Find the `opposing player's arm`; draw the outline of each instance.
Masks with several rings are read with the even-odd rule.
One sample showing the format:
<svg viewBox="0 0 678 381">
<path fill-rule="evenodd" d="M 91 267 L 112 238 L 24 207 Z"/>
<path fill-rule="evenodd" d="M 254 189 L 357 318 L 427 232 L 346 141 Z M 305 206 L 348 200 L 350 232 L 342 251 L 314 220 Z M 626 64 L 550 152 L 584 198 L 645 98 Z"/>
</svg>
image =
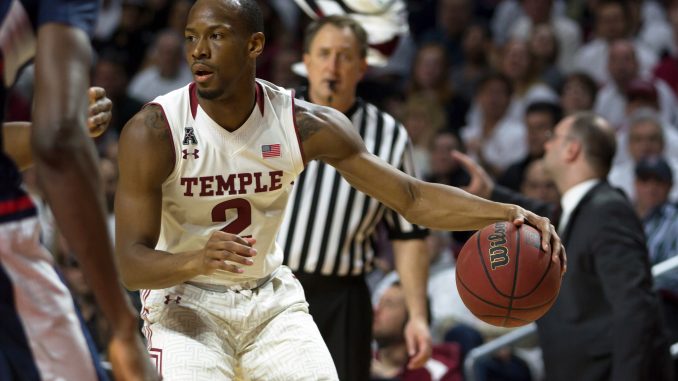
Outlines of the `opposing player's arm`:
<svg viewBox="0 0 678 381">
<path fill-rule="evenodd" d="M 250 242 L 239 237 L 222 232 L 215 232 L 204 249 L 188 252 L 170 253 L 154 249 L 160 233 L 162 205 L 162 185 L 173 170 L 175 158 L 169 130 L 161 108 L 151 104 L 143 109 L 127 123 L 122 132 L 119 145 L 119 166 L 120 174 L 115 203 L 116 225 L 116 253 L 119 259 L 121 273 L 124 284 L 131 289 L 154 289 L 170 287 L 202 274 L 208 274 L 218 269 L 235 272 L 239 272 L 238 267 L 225 261 L 238 262 L 246 265 L 247 257 L 251 256 Z"/>
<path fill-rule="evenodd" d="M 6 122 L 2 126 L 3 141 L 8 143 L 5 146 L 5 152 L 15 163 L 20 170 L 24 170 L 33 164 L 33 157 L 30 144 L 31 138 L 31 122 Z M 91 87 L 89 90 L 89 111 L 87 123 L 89 133 L 91 137 L 96 137 L 101 135 L 107 128 L 111 120 L 112 101 L 106 97 L 105 89 L 98 87 Z"/>
<path fill-rule="evenodd" d="M 157 379 L 157 374 L 144 354 L 144 348 L 138 332 L 136 314 L 125 291 L 120 284 L 112 247 L 107 228 L 103 193 L 97 165 L 95 147 L 85 133 L 87 109 L 87 92 L 92 53 L 89 38 L 83 30 L 61 22 L 47 22 L 38 27 L 35 63 L 35 92 L 31 139 L 37 177 L 62 233 L 73 250 L 101 309 L 111 328 L 108 352 L 116 378 L 128 380 Z"/>
<path fill-rule="evenodd" d="M 458 188 L 421 181 L 394 168 L 367 151 L 360 137 L 348 119 L 338 111 L 298 100 L 295 114 L 297 125 L 307 160 L 321 160 L 335 167 L 349 183 L 361 191 L 377 199 L 406 218 L 410 222 L 436 229 L 447 230 L 474 230 L 479 229 L 493 222 L 506 220 L 520 223 L 527 221 L 541 230 L 544 248 L 548 250 L 550 245 L 556 246 L 553 252 L 556 261 L 561 248 L 560 240 L 547 218 L 540 217 L 516 205 L 492 202 L 473 195 Z"/>
</svg>

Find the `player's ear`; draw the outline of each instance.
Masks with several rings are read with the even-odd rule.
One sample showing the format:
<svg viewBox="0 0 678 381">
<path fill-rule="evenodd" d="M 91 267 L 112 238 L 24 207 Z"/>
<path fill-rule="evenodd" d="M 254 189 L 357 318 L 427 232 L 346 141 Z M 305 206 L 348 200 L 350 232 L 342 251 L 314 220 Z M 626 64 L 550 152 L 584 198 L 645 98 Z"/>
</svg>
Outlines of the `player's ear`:
<svg viewBox="0 0 678 381">
<path fill-rule="evenodd" d="M 251 58 L 255 58 L 259 56 L 262 52 L 264 48 L 265 42 L 265 35 L 261 32 L 256 32 L 250 36 L 248 43 L 248 48 L 249 54 Z"/>
</svg>

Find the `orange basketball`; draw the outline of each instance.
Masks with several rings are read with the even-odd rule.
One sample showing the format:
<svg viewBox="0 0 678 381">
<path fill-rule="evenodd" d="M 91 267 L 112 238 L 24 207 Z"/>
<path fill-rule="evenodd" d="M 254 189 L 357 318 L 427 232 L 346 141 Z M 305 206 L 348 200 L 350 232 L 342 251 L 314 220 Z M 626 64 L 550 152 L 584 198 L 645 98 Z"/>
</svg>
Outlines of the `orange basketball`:
<svg viewBox="0 0 678 381">
<path fill-rule="evenodd" d="M 456 269 L 456 280 L 458 291 L 464 303 L 475 316 L 492 325 L 506 327 L 515 327 L 527 324 L 544 315 L 555 301 L 560 287 L 560 266 L 551 260 L 551 254 L 541 250 L 541 239 L 539 231 L 528 225 L 517 227 L 509 222 L 499 222 L 490 225 L 476 232 L 464 245 L 457 260 Z"/>
</svg>

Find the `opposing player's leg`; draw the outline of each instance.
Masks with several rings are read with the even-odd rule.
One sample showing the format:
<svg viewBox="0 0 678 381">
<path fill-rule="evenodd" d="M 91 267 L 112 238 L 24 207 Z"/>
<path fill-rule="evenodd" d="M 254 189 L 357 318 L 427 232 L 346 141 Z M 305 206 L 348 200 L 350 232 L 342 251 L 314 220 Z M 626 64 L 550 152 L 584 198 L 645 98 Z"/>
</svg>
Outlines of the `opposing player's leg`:
<svg viewBox="0 0 678 381">
<path fill-rule="evenodd" d="M 239 365 L 247 380 L 254 381 L 319 380 L 338 380 L 336 370 L 329 352 L 312 318 L 309 314 L 302 287 L 287 267 L 282 267 L 270 281 L 255 292 L 252 297 L 252 302 L 256 304 L 259 311 L 269 311 L 267 319 L 261 319 L 259 326 L 250 331 L 245 347 L 241 354 Z M 279 305 L 277 310 L 272 304 Z"/>
<path fill-rule="evenodd" d="M 165 381 L 179 380 L 184 381 L 202 381 L 231 380 L 235 379 L 234 371 L 236 362 L 231 341 L 219 318 L 209 313 L 207 307 L 214 306 L 214 294 L 186 284 L 182 284 L 171 288 L 160 290 L 142 290 L 143 312 L 144 326 L 143 330 L 152 361 Z"/>
<path fill-rule="evenodd" d="M 12 321 L 23 329 L 23 336 L 18 332 L 11 332 L 4 325 L 0 331 L 4 341 L 9 335 L 15 338 L 24 336 L 25 340 L 13 340 L 14 344 L 24 342 L 21 361 L 34 363 L 29 369 L 37 369 L 40 379 L 93 380 L 98 379 L 92 357 L 86 341 L 77 315 L 72 297 L 54 269 L 51 256 L 39 243 L 39 225 L 36 217 L 0 225 L 0 261 L 4 269 L 4 280 L 9 288 L 2 287 L 4 293 L 10 290 L 11 295 L 3 295 L 2 304 L 3 312 L 10 311 L 15 317 Z M 27 358 L 25 344 L 29 346 L 32 359 Z M 17 354 L 10 347 L 6 353 Z M 31 379 L 22 377 L 18 379 Z"/>
</svg>

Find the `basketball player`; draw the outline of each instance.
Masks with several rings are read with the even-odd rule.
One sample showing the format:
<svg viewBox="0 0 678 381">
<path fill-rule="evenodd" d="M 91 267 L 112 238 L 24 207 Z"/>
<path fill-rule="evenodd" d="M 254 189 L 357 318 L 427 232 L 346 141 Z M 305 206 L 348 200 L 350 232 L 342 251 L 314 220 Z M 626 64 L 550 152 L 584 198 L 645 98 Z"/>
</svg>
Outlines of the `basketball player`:
<svg viewBox="0 0 678 381">
<path fill-rule="evenodd" d="M 368 152 L 347 118 L 337 110 L 294 100 L 292 94 L 272 84 L 255 79 L 255 60 L 264 48 L 262 16 L 255 0 L 200 0 L 191 8 L 185 29 L 186 56 L 196 82 L 160 97 L 143 109 L 124 128 L 120 141 L 120 179 L 116 200 L 116 246 L 124 282 L 130 289 L 142 289 L 144 328 L 150 352 L 165 380 L 229 379 L 270 380 L 337 380 L 337 376 L 331 357 L 308 311 L 301 285 L 281 263 L 284 256 L 275 241 L 293 181 L 308 161 L 319 159 L 335 167 L 352 185 L 386 204 L 413 222 L 441 229 L 476 229 L 496 221 L 530 222 L 542 229 L 544 249 L 554 246 L 553 261 L 560 261 L 561 243 L 549 221 L 515 205 L 492 203 L 454 188 L 421 182 L 387 165 Z"/>
<path fill-rule="evenodd" d="M 109 353 L 116 377 L 123 380 L 155 379 L 148 361 L 142 357 L 143 345 L 136 331 L 136 320 L 132 306 L 119 283 L 105 224 L 102 193 L 95 163 L 93 146 L 85 134 L 88 78 L 91 54 L 88 36 L 96 17 L 97 1 L 28 1 L 15 0 L 0 2 L 0 60 L 2 83 L 0 90 L 0 104 L 4 105 L 7 88 L 12 85 L 22 66 L 35 55 L 34 106 L 31 139 L 37 174 L 60 228 L 73 248 L 94 291 L 100 306 L 111 326 Z M 35 207 L 20 186 L 20 176 L 15 165 L 2 150 L 0 158 L 0 380 L 34 380 L 43 379 L 94 380 L 98 378 L 95 360 L 89 350 L 70 294 L 53 267 L 53 259 L 39 243 L 39 230 Z M 2 147 L 14 145 L 15 141 L 7 141 Z"/>
</svg>

